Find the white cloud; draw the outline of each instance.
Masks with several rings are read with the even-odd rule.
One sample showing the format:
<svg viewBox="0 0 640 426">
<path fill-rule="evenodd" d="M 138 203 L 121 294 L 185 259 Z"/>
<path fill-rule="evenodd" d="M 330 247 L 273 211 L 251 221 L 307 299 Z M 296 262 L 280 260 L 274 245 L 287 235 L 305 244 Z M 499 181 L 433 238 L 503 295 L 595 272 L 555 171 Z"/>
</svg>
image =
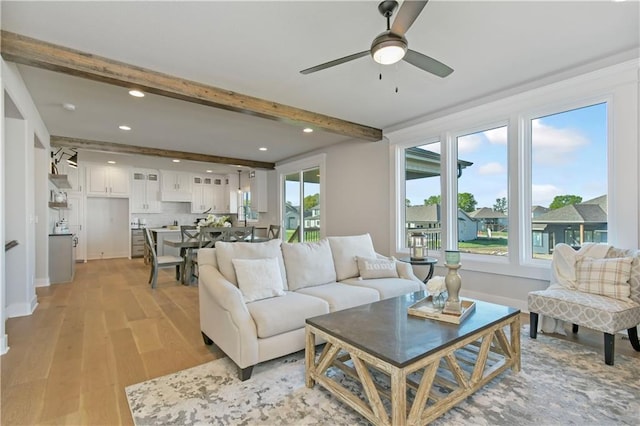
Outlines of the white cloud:
<svg viewBox="0 0 640 426">
<path fill-rule="evenodd" d="M 558 165 L 574 161 L 573 153 L 585 146 L 589 144 L 589 140 L 577 130 L 557 128 L 543 124 L 538 120 L 533 120 L 532 125 L 532 129 L 533 159 L 534 163 L 549 165 Z"/>
<path fill-rule="evenodd" d="M 501 164 L 497 162 L 492 162 L 481 165 L 478 169 L 478 174 L 483 175 L 493 175 L 502 174 L 506 173 L 506 168 Z"/>
<path fill-rule="evenodd" d="M 553 200 L 554 197 L 563 193 L 562 189 L 554 185 L 550 184 L 544 184 L 540 185 L 532 184 L 532 205 L 538 205 L 548 207 Z"/>
<path fill-rule="evenodd" d="M 467 135 L 458 138 L 458 157 L 460 158 L 467 154 L 474 152 L 479 150 L 483 142 L 483 138 L 481 133 L 476 133 L 474 134 Z"/>
<path fill-rule="evenodd" d="M 500 144 L 507 145 L 507 126 L 501 127 L 485 131 L 484 135 L 491 144 Z"/>
</svg>

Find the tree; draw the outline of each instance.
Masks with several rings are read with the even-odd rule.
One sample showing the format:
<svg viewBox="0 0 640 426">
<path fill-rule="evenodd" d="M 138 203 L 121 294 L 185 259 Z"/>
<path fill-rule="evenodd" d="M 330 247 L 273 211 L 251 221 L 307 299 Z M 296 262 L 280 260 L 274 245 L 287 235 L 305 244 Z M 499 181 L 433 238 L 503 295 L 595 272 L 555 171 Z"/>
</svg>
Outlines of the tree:
<svg viewBox="0 0 640 426">
<path fill-rule="evenodd" d="M 424 204 L 427 205 L 441 204 L 441 196 L 439 195 L 434 195 L 432 196 L 431 196 L 427 199 L 424 200 Z"/>
<path fill-rule="evenodd" d="M 553 200 L 549 206 L 549 209 L 558 209 L 565 206 L 570 205 L 577 204 L 582 202 L 582 197 L 575 195 L 559 195 L 555 196 Z"/>
<path fill-rule="evenodd" d="M 406 207 L 410 207 L 411 205 L 411 200 L 407 198 L 405 201 L 405 203 Z"/>
<path fill-rule="evenodd" d="M 303 206 L 305 211 L 311 210 L 311 209 L 319 204 L 319 194 L 315 194 L 304 197 Z"/>
<path fill-rule="evenodd" d="M 474 211 L 477 204 L 477 202 L 474 197 L 471 193 L 466 192 L 464 193 L 458 193 L 458 208 L 466 212 L 470 212 Z"/>
<path fill-rule="evenodd" d="M 496 202 L 493 206 L 493 210 L 499 212 L 503 212 L 501 213 L 507 214 L 508 208 L 506 196 L 501 198 L 496 198 Z"/>
</svg>

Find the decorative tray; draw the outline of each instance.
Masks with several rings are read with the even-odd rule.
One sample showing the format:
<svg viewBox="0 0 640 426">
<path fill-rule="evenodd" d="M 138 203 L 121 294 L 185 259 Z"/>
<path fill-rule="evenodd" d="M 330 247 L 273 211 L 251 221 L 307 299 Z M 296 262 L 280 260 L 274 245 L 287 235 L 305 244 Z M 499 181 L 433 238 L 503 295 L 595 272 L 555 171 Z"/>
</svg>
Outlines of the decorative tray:
<svg viewBox="0 0 640 426">
<path fill-rule="evenodd" d="M 462 314 L 456 314 L 444 313 L 442 308 L 437 308 L 433 306 L 432 296 L 427 297 L 422 299 L 408 307 L 408 314 L 411 315 L 455 324 L 459 324 L 475 310 L 475 301 L 469 300 L 461 299 L 462 310 Z"/>
</svg>

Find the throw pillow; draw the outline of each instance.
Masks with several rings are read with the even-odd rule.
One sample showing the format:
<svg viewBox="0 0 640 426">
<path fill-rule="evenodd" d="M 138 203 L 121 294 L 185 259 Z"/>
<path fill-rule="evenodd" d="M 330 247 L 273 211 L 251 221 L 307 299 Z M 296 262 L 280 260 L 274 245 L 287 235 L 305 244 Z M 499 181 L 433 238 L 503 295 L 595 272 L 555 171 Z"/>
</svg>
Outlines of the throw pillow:
<svg viewBox="0 0 640 426">
<path fill-rule="evenodd" d="M 371 238 L 369 234 L 350 236 L 328 237 L 335 266 L 337 280 L 341 281 L 345 279 L 359 276 L 359 270 L 356 260 L 356 256 L 371 258 L 375 258 L 376 255 Z"/>
<path fill-rule="evenodd" d="M 578 290 L 619 299 L 628 299 L 630 294 L 630 286 L 628 282 L 631 270 L 632 257 L 595 259 L 590 257 L 585 257 L 581 256 L 577 258 L 575 268 Z"/>
<path fill-rule="evenodd" d="M 336 281 L 336 274 L 330 246 L 328 241 L 324 239 L 318 242 L 302 243 L 282 243 L 281 247 L 286 269 L 287 281 L 289 290 L 294 291 L 302 288 L 320 285 Z"/>
<path fill-rule="evenodd" d="M 264 259 L 232 259 L 238 283 L 239 288 L 243 295 L 245 302 L 251 302 L 268 298 L 284 295 L 283 284 L 280 272 L 279 261 L 275 258 L 266 258 Z"/>
<path fill-rule="evenodd" d="M 640 303 L 640 251 L 635 249 L 621 249 L 612 247 L 607 254 L 607 258 L 624 257 L 632 257 L 631 269 L 629 281 L 630 289 L 630 293 L 629 298 L 637 303 Z"/>
<path fill-rule="evenodd" d="M 395 260 L 379 258 L 371 258 L 361 257 L 357 256 L 357 263 L 360 275 L 364 279 L 391 278 L 397 278 L 399 277 L 397 272 Z"/>
<path fill-rule="evenodd" d="M 258 243 L 238 242 L 216 242 L 215 250 L 219 271 L 228 281 L 237 286 L 237 280 L 232 259 L 251 259 L 278 258 L 283 283 L 286 291 L 287 283 L 284 264 L 280 247 L 281 242 L 280 238 L 263 242 Z"/>
</svg>

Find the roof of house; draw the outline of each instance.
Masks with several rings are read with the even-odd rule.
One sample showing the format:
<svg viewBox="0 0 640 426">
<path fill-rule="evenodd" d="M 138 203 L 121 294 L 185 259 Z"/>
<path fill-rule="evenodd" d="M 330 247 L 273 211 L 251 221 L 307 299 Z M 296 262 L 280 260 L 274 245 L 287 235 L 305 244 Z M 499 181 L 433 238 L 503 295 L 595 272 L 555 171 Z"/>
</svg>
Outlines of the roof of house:
<svg viewBox="0 0 640 426">
<path fill-rule="evenodd" d="M 533 223 L 607 223 L 607 196 L 604 195 L 581 203 L 570 205 L 548 211 L 548 212 L 537 217 L 532 220 Z"/>
<path fill-rule="evenodd" d="M 475 211 L 468 213 L 469 216 L 476 219 L 505 219 L 508 217 L 502 212 L 498 211 L 485 207 L 474 210 Z"/>
</svg>

